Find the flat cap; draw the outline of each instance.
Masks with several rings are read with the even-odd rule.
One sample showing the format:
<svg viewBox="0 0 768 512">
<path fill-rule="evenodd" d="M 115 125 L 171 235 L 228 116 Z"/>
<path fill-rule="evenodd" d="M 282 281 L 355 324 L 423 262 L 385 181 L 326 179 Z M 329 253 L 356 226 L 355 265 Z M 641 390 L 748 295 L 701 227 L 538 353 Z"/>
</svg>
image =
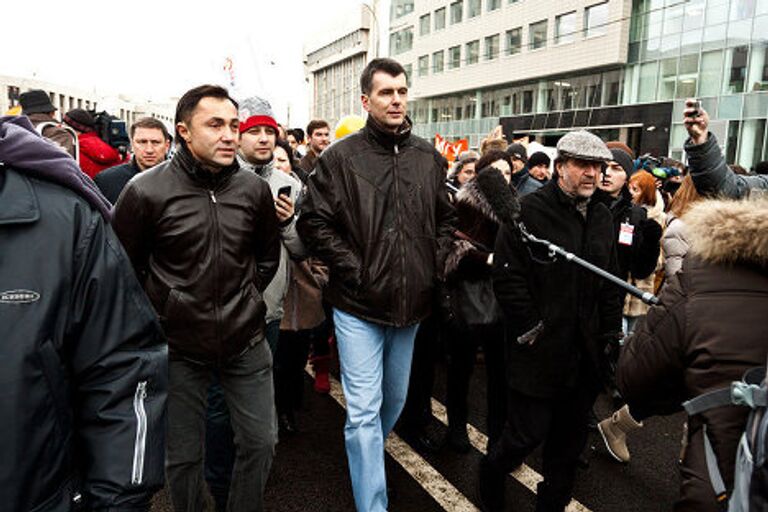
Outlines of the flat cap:
<svg viewBox="0 0 768 512">
<path fill-rule="evenodd" d="M 557 144 L 558 156 L 561 158 L 573 158 L 583 160 L 605 162 L 612 160 L 613 156 L 603 141 L 597 136 L 587 131 L 582 131 L 571 132 L 562 137 Z"/>
</svg>

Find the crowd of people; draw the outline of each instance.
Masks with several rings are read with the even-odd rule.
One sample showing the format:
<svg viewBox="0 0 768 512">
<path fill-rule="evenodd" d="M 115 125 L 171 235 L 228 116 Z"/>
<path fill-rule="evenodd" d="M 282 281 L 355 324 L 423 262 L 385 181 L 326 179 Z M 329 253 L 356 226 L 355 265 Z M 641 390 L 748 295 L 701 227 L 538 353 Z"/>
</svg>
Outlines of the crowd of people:
<svg viewBox="0 0 768 512">
<path fill-rule="evenodd" d="M 188 90 L 178 101 L 173 135 L 158 119 L 140 118 L 129 129 L 131 152 L 127 155 L 100 138 L 91 112 L 75 108 L 59 120 L 44 90 L 22 94 L 22 115 L 0 117 L 0 324 L 3 328 L 0 405 L 0 501 L 10 510 L 149 510 L 153 494 L 167 484 L 174 511 L 203 511 L 211 495 L 218 511 L 261 510 L 276 445 L 299 433 L 305 364 L 312 361 L 317 393 L 328 393 L 332 358 L 337 354 L 347 413 L 343 434 L 356 510 L 377 512 L 389 510 L 384 444 L 399 419 L 403 436 L 416 450 L 468 452 L 469 381 L 481 350 L 486 369 L 488 447 L 477 473 L 479 507 L 484 511 L 514 510 L 505 500 L 505 477 L 543 444 L 543 480 L 538 484 L 536 511 L 563 511 L 569 502 L 590 424 L 601 434 L 609 454 L 619 462 L 631 461 L 626 437 L 649 417 L 679 412 L 685 401 L 740 379 L 745 370 L 767 363 L 768 201 L 757 191 L 768 189 L 768 176 L 736 174 L 725 162 L 705 112 L 689 100 L 684 115 L 688 163 L 640 157 L 622 141 L 604 141 L 588 131 L 571 131 L 559 140 L 554 158 L 523 139 L 508 143 L 500 129 L 449 165 L 430 143 L 412 133 L 405 68 L 392 59 L 374 59 L 360 75 L 362 105 L 369 117 L 360 129 L 331 143 L 331 127 L 324 120 L 312 120 L 305 130 L 283 128 L 264 97 L 233 98 L 222 86 L 204 85 Z M 748 410 L 728 406 L 689 417 L 684 436 L 681 495 L 676 511 L 716 511 L 734 489 L 734 460 Z M 428 431 L 437 343 L 446 354 L 448 435 L 438 440 Z M 628 292 L 532 240 L 545 239 L 619 278 L 639 292 Z M 594 418 L 593 406 L 600 392 L 612 396 L 617 410 L 608 418 Z M 713 451 L 725 489 L 713 490 L 709 451 Z"/>
</svg>

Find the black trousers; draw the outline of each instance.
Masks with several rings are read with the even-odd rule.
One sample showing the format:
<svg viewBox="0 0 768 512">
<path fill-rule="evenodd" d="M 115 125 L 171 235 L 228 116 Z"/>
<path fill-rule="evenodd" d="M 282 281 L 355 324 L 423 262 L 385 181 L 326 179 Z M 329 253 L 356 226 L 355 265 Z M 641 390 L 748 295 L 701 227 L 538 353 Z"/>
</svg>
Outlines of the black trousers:
<svg viewBox="0 0 768 512">
<path fill-rule="evenodd" d="M 574 482 L 578 458 L 586 442 L 588 434 L 588 414 L 599 391 L 599 387 L 585 379 L 579 385 L 553 398 L 532 397 L 513 390 L 508 390 L 507 419 L 501 438 L 489 448 L 488 461 L 494 469 L 507 473 L 520 465 L 531 452 L 543 443 L 543 465 L 542 472 L 544 479 L 538 486 L 536 511 L 561 512 L 570 500 Z"/>
<path fill-rule="evenodd" d="M 275 357 L 275 390 L 276 406 L 278 413 L 288 413 L 299 409 L 302 403 L 304 384 L 304 370 L 311 347 L 315 356 L 328 356 L 330 352 L 328 341 L 330 332 L 328 324 L 324 323 L 313 329 L 294 331 L 280 330 Z"/>
<path fill-rule="evenodd" d="M 427 425 L 432 418 L 431 400 L 434 378 L 435 365 L 440 355 L 440 327 L 437 316 L 433 314 L 422 321 L 419 327 L 414 343 L 414 350 L 407 397 L 400 419 L 401 427 L 415 431 L 419 431 Z"/>
<path fill-rule="evenodd" d="M 468 420 L 468 405 L 467 401 L 470 380 L 475 364 L 478 345 L 483 347 L 487 378 L 486 394 L 488 415 L 487 422 L 489 445 L 496 441 L 501 436 L 506 416 L 506 389 L 504 343 L 504 330 L 502 323 L 454 329 L 448 339 L 449 360 L 447 382 L 447 411 L 450 428 L 463 428 Z"/>
</svg>

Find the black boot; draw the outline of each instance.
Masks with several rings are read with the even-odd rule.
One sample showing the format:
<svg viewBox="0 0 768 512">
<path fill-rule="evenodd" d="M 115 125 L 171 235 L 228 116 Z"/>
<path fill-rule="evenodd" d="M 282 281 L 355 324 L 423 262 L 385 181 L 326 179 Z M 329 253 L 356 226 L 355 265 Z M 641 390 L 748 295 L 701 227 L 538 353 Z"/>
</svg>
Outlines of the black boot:
<svg viewBox="0 0 768 512">
<path fill-rule="evenodd" d="M 481 460 L 479 468 L 479 507 L 482 512 L 504 512 L 505 490 L 505 473 L 494 468 L 488 460 L 486 455 Z"/>
</svg>

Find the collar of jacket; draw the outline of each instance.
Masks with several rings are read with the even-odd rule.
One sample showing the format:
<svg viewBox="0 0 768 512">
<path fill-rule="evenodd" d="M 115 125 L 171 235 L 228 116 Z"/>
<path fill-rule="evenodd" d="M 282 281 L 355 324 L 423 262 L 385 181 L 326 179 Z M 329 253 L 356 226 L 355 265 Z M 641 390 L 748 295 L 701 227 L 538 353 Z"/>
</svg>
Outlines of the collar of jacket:
<svg viewBox="0 0 768 512">
<path fill-rule="evenodd" d="M 501 223 L 494 211 L 492 206 L 479 186 L 476 179 L 472 179 L 460 188 L 455 197 L 457 203 L 463 203 L 468 205 L 478 212 L 483 216 L 497 224 Z"/>
<path fill-rule="evenodd" d="M 402 146 L 408 143 L 411 134 L 412 124 L 410 118 L 406 116 L 403 123 L 396 132 L 386 130 L 369 115 L 364 130 L 366 137 L 387 149 L 391 150 L 396 146 Z"/>
<path fill-rule="evenodd" d="M 187 173 L 194 182 L 207 189 L 215 189 L 222 183 L 228 180 L 239 168 L 238 160 L 235 158 L 232 164 L 226 167 L 221 169 L 218 173 L 214 173 L 204 168 L 200 162 L 193 156 L 186 146 L 182 144 L 179 148 L 173 159 L 173 163 Z"/>
<path fill-rule="evenodd" d="M 250 162 L 238 151 L 236 158 L 241 169 L 254 172 L 261 177 L 268 180 L 274 169 L 274 154 L 271 160 L 263 164 L 254 164 Z"/>
<path fill-rule="evenodd" d="M 519 189 L 519 187 L 524 180 L 529 177 L 529 171 L 527 165 L 521 170 L 517 173 L 512 174 L 511 178 L 511 182 L 515 189 Z"/>
<path fill-rule="evenodd" d="M 23 224 L 36 222 L 40 217 L 39 204 L 35 193 L 29 180 L 18 172 L 10 171 L 0 163 L 0 202 L 3 206 L 0 210 L 0 225 L 15 224 Z"/>
<path fill-rule="evenodd" d="M 552 180 L 542 188 L 549 188 L 550 193 L 554 194 L 560 204 L 567 205 L 576 210 L 576 206 L 577 198 L 568 194 L 561 189 L 557 180 Z M 598 202 L 592 200 L 594 196 L 594 193 L 593 196 L 586 199 L 588 205 L 588 209 L 590 209 Z"/>
</svg>

